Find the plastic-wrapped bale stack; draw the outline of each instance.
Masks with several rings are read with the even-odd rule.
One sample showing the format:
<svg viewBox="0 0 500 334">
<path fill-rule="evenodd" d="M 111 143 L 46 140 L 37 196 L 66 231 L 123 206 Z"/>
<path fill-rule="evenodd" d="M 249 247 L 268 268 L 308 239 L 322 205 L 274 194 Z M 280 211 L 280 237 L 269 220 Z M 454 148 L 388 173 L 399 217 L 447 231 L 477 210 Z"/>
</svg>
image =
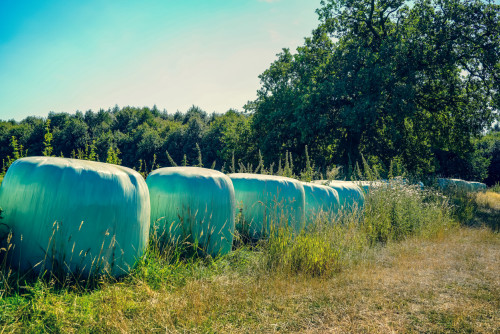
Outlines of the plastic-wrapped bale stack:
<svg viewBox="0 0 500 334">
<path fill-rule="evenodd" d="M 277 176 L 243 173 L 229 174 L 234 186 L 236 199 L 238 207 L 242 215 L 238 221 L 236 227 L 238 231 L 254 239 L 260 238 L 268 234 L 272 224 L 275 226 L 283 224 L 288 224 L 295 232 L 299 232 L 303 228 L 305 220 L 305 194 L 302 182 L 289 178 Z"/>
<path fill-rule="evenodd" d="M 351 181 L 327 180 L 312 181 L 317 184 L 323 184 L 332 188 L 336 190 L 338 194 L 339 198 L 340 205 L 340 209 L 346 211 L 350 211 L 364 207 L 364 200 L 365 200 L 362 188 L 359 187 L 356 183 Z"/>
<path fill-rule="evenodd" d="M 235 225 L 235 199 L 234 190 L 231 180 L 223 173 L 213 170 L 195 167 L 171 167 L 154 170 L 148 177 L 146 181 L 150 192 L 151 208 L 151 227 L 160 238 L 164 238 L 173 244 L 184 241 L 197 242 L 200 248 L 213 256 L 222 255 L 231 251 Z"/>
<path fill-rule="evenodd" d="M 312 224 L 319 214 L 327 215 L 326 218 L 333 219 L 338 212 L 340 207 L 339 196 L 336 190 L 330 187 L 318 184 L 304 182 L 303 185 L 305 193 L 305 208 L 306 224 Z"/>
<path fill-rule="evenodd" d="M 473 191 L 482 191 L 487 189 L 487 188 L 486 184 L 479 182 L 469 182 Z"/>
<path fill-rule="evenodd" d="M 11 266 L 24 270 L 33 268 L 35 271 L 46 270 L 70 272 L 84 276 L 97 273 L 106 273 L 116 276 L 125 275 L 143 253 L 148 244 L 150 208 L 149 195 L 145 181 L 138 173 L 128 168 L 104 163 L 52 157 L 30 157 L 17 160 L 10 166 L 0 189 L 0 204 L 4 212 L 2 221 L 13 231 L 12 243 L 14 247 L 9 254 Z"/>
<path fill-rule="evenodd" d="M 438 178 L 438 186 L 442 189 L 447 190 L 451 190 L 469 192 L 479 191 L 484 190 L 488 187 L 483 183 L 477 182 L 471 182 L 459 179 Z"/>
<path fill-rule="evenodd" d="M 468 185 L 466 181 L 459 179 L 438 178 L 438 185 L 441 189 L 446 190 L 463 191 L 467 192 L 471 190 Z"/>
</svg>

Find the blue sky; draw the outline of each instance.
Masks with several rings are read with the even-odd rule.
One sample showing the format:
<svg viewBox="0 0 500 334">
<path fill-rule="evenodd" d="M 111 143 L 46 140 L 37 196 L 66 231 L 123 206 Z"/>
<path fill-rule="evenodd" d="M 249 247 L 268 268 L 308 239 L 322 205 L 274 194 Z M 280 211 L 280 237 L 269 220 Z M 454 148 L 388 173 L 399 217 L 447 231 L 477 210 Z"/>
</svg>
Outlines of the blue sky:
<svg viewBox="0 0 500 334">
<path fill-rule="evenodd" d="M 46 116 L 49 111 L 66 112 L 106 109 L 115 106 L 156 106 L 169 112 L 184 111 L 194 104 L 209 112 L 224 112 L 231 108 L 241 110 L 246 101 L 254 99 L 259 85 L 258 75 L 266 69 L 284 46 L 295 50 L 318 24 L 315 9 L 320 6 L 320 0 L 145 0 L 141 1 L 113 0 L 76 0 L 50 1 L 0 0 L 0 119 L 22 119 L 29 115 Z"/>
</svg>

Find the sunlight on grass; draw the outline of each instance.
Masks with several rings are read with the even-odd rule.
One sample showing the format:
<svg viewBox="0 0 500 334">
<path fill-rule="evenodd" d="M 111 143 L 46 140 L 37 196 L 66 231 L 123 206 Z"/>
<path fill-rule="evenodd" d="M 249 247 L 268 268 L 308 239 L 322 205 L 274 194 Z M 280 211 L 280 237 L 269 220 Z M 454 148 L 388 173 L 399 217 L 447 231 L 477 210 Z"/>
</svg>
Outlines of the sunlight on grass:
<svg viewBox="0 0 500 334">
<path fill-rule="evenodd" d="M 500 210 L 500 193 L 492 192 L 493 191 L 489 191 L 485 192 L 481 192 L 476 195 L 476 200 L 479 206 L 490 209 L 496 210 Z"/>
</svg>

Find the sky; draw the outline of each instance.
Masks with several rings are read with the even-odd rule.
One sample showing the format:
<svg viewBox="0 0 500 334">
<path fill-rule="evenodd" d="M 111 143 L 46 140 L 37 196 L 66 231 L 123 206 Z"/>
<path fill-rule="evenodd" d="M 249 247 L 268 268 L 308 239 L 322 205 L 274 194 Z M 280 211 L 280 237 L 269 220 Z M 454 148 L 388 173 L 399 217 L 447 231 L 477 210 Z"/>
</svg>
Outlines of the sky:
<svg viewBox="0 0 500 334">
<path fill-rule="evenodd" d="M 240 110 L 247 101 L 254 100 L 260 85 L 258 76 L 268 68 L 283 47 L 295 50 L 319 23 L 315 10 L 320 6 L 320 0 L 145 0 L 139 1 L 117 0 L 32 0 L 0 0 L 0 120 L 14 119 L 18 121 L 28 116 L 47 116 L 50 111 L 74 113 L 77 109 L 81 111 L 106 109 L 118 106 L 153 107 L 173 113 L 179 110 L 184 112 L 194 104 L 208 112 L 225 112 L 231 108 Z"/>
</svg>

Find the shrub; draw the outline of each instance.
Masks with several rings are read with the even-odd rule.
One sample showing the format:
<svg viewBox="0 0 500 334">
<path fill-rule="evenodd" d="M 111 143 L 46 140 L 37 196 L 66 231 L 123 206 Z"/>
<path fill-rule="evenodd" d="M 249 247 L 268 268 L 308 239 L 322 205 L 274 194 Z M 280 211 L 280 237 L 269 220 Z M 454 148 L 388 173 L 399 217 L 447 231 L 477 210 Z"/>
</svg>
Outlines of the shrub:
<svg viewBox="0 0 500 334">
<path fill-rule="evenodd" d="M 399 181 L 392 180 L 386 186 L 382 187 L 373 188 L 368 197 L 363 223 L 363 227 L 371 244 L 378 242 L 386 242 L 390 240 L 400 240 L 415 234 L 427 233 L 452 226 L 454 224 L 451 216 L 450 206 L 445 198 L 434 191 L 430 190 L 422 191 L 418 185 L 406 185 Z"/>
</svg>

